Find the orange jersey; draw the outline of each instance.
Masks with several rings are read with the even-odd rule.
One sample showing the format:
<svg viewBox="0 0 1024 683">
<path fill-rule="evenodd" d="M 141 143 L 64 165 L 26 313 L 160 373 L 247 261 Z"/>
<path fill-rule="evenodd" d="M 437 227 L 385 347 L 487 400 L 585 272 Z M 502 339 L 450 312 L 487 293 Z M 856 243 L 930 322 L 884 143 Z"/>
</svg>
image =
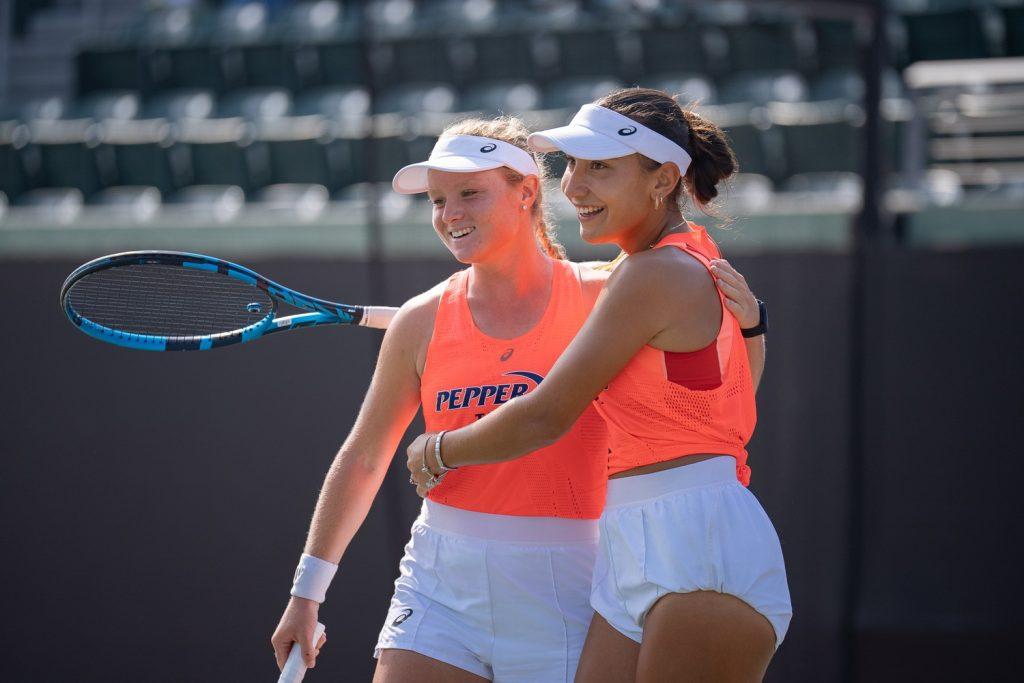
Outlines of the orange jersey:
<svg viewBox="0 0 1024 683">
<path fill-rule="evenodd" d="M 705 348 L 694 352 L 667 352 L 645 345 L 598 397 L 595 405 L 609 427 L 609 475 L 647 465 L 694 454 L 721 454 L 734 456 L 737 463 L 737 479 L 746 486 L 749 482 L 750 472 L 745 447 L 752 435 L 756 419 L 754 392 L 745 344 L 737 320 L 722 304 L 723 318 L 718 337 Z M 718 248 L 702 227 L 690 224 L 694 232 L 671 234 L 660 241 L 654 248 L 670 246 L 684 250 L 710 269 L 710 259 L 721 257 Z"/>
<path fill-rule="evenodd" d="M 498 339 L 487 336 L 475 326 L 468 303 L 469 268 L 452 275 L 441 298 L 421 380 L 421 398 L 427 431 L 453 430 L 472 423 L 508 401 L 535 389 L 579 330 L 592 307 L 584 296 L 577 265 L 554 259 L 551 295 L 543 317 L 530 331 L 514 339 Z M 558 442 L 513 461 L 483 466 L 464 466 L 450 472 L 428 495 L 433 501 L 472 511 L 509 515 L 596 519 L 602 511 L 605 496 L 607 440 L 605 425 L 591 407 Z"/>
</svg>

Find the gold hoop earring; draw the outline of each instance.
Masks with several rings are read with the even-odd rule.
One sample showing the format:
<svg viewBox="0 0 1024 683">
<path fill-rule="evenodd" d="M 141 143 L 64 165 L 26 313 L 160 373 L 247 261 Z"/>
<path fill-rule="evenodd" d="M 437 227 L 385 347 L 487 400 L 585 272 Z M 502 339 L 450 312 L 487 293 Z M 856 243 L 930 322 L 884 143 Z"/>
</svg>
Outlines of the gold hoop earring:
<svg viewBox="0 0 1024 683">
<path fill-rule="evenodd" d="M 655 208 L 656 210 L 660 210 L 662 202 L 662 197 L 659 193 L 658 195 L 655 195 L 654 204 L 655 204 Z"/>
</svg>

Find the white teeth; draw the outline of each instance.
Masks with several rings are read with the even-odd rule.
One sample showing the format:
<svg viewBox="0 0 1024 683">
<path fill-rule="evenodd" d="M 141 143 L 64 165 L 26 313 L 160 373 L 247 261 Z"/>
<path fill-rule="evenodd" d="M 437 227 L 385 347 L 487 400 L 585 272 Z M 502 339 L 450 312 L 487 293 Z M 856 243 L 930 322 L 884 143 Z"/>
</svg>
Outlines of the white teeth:
<svg viewBox="0 0 1024 683">
<path fill-rule="evenodd" d="M 469 234 L 470 233 L 475 230 L 475 226 L 455 231 L 451 231 L 450 233 L 453 238 L 459 238 Z"/>
<path fill-rule="evenodd" d="M 587 216 L 595 214 L 603 210 L 603 209 L 598 207 L 596 208 L 589 207 L 587 208 L 581 207 L 577 207 L 578 213 L 583 216 Z"/>
</svg>

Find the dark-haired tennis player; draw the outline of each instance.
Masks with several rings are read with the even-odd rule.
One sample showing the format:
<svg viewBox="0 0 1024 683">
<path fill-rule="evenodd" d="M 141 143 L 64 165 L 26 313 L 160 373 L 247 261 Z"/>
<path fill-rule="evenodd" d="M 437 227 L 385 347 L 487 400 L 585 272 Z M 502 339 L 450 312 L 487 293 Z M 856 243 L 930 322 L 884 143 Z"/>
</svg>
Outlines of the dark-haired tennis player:
<svg viewBox="0 0 1024 683">
<path fill-rule="evenodd" d="M 595 405 L 609 428 L 607 506 L 601 518 L 601 545 L 594 576 L 592 602 L 596 612 L 576 679 L 583 681 L 760 681 L 790 622 L 791 606 L 780 542 L 764 510 L 748 489 L 747 444 L 755 423 L 754 384 L 741 326 L 714 285 L 718 249 L 704 230 L 682 217 L 681 199 L 705 206 L 716 197 L 718 185 L 736 171 L 736 159 L 720 129 L 659 91 L 630 88 L 583 107 L 568 126 L 531 135 L 530 144 L 537 151 L 561 150 L 569 157 L 561 188 L 577 208 L 584 240 L 616 243 L 628 256 L 617 266 L 583 328 L 537 389 L 463 429 L 419 436 L 408 449 L 409 467 L 419 487 L 429 489 L 438 475 L 454 476 L 468 466 L 495 463 L 502 467 L 558 438 L 580 415 Z"/>
<path fill-rule="evenodd" d="M 445 131 L 427 162 L 402 169 L 393 180 L 397 192 L 427 192 L 433 207 L 433 225 L 442 241 L 467 268 L 403 306 L 386 335 L 367 399 L 324 484 L 287 608 L 272 640 L 280 663 L 293 641 L 307 643 L 321 601 L 347 544 L 365 516 L 403 432 L 422 404 L 428 430 L 454 429 L 471 423 L 503 404 L 535 389 L 582 325 L 607 276 L 564 261 L 562 249 L 548 236 L 541 199 L 542 166 L 526 148 L 527 130 L 515 119 L 463 122 Z M 561 439 L 512 464 L 451 472 L 431 493 L 413 527 L 390 608 L 377 645 L 376 681 L 572 681 L 591 617 L 589 593 L 598 532 L 596 521 L 604 504 L 606 435 L 601 418 L 587 409 Z"/>
</svg>

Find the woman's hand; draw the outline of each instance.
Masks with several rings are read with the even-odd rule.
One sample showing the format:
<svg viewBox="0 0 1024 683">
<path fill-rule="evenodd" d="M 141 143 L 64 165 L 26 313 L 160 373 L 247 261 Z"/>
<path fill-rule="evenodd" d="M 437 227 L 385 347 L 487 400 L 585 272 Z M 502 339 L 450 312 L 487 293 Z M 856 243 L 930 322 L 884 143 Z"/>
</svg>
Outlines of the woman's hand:
<svg viewBox="0 0 1024 683">
<path fill-rule="evenodd" d="M 303 659 L 307 668 L 313 668 L 317 657 L 326 641 L 326 634 L 322 635 L 312 649 L 311 643 L 317 623 L 319 606 L 317 602 L 294 596 L 293 595 L 271 639 L 279 671 L 283 668 L 289 656 L 293 643 L 300 643 Z"/>
<path fill-rule="evenodd" d="M 426 497 L 427 492 L 437 484 L 442 476 L 435 476 L 434 469 L 430 464 L 432 458 L 428 458 L 428 453 L 433 447 L 433 442 L 436 437 L 436 433 L 427 433 L 419 436 L 413 441 L 407 449 L 407 465 L 410 472 L 410 483 L 415 485 L 417 494 L 421 497 Z"/>
<path fill-rule="evenodd" d="M 724 303 L 728 310 L 736 317 L 741 329 L 746 329 L 756 327 L 760 319 L 760 315 L 757 300 L 750 289 L 743 275 L 738 272 L 725 259 L 713 259 L 711 263 L 711 270 L 716 280 L 716 284 L 725 297 Z"/>
</svg>

